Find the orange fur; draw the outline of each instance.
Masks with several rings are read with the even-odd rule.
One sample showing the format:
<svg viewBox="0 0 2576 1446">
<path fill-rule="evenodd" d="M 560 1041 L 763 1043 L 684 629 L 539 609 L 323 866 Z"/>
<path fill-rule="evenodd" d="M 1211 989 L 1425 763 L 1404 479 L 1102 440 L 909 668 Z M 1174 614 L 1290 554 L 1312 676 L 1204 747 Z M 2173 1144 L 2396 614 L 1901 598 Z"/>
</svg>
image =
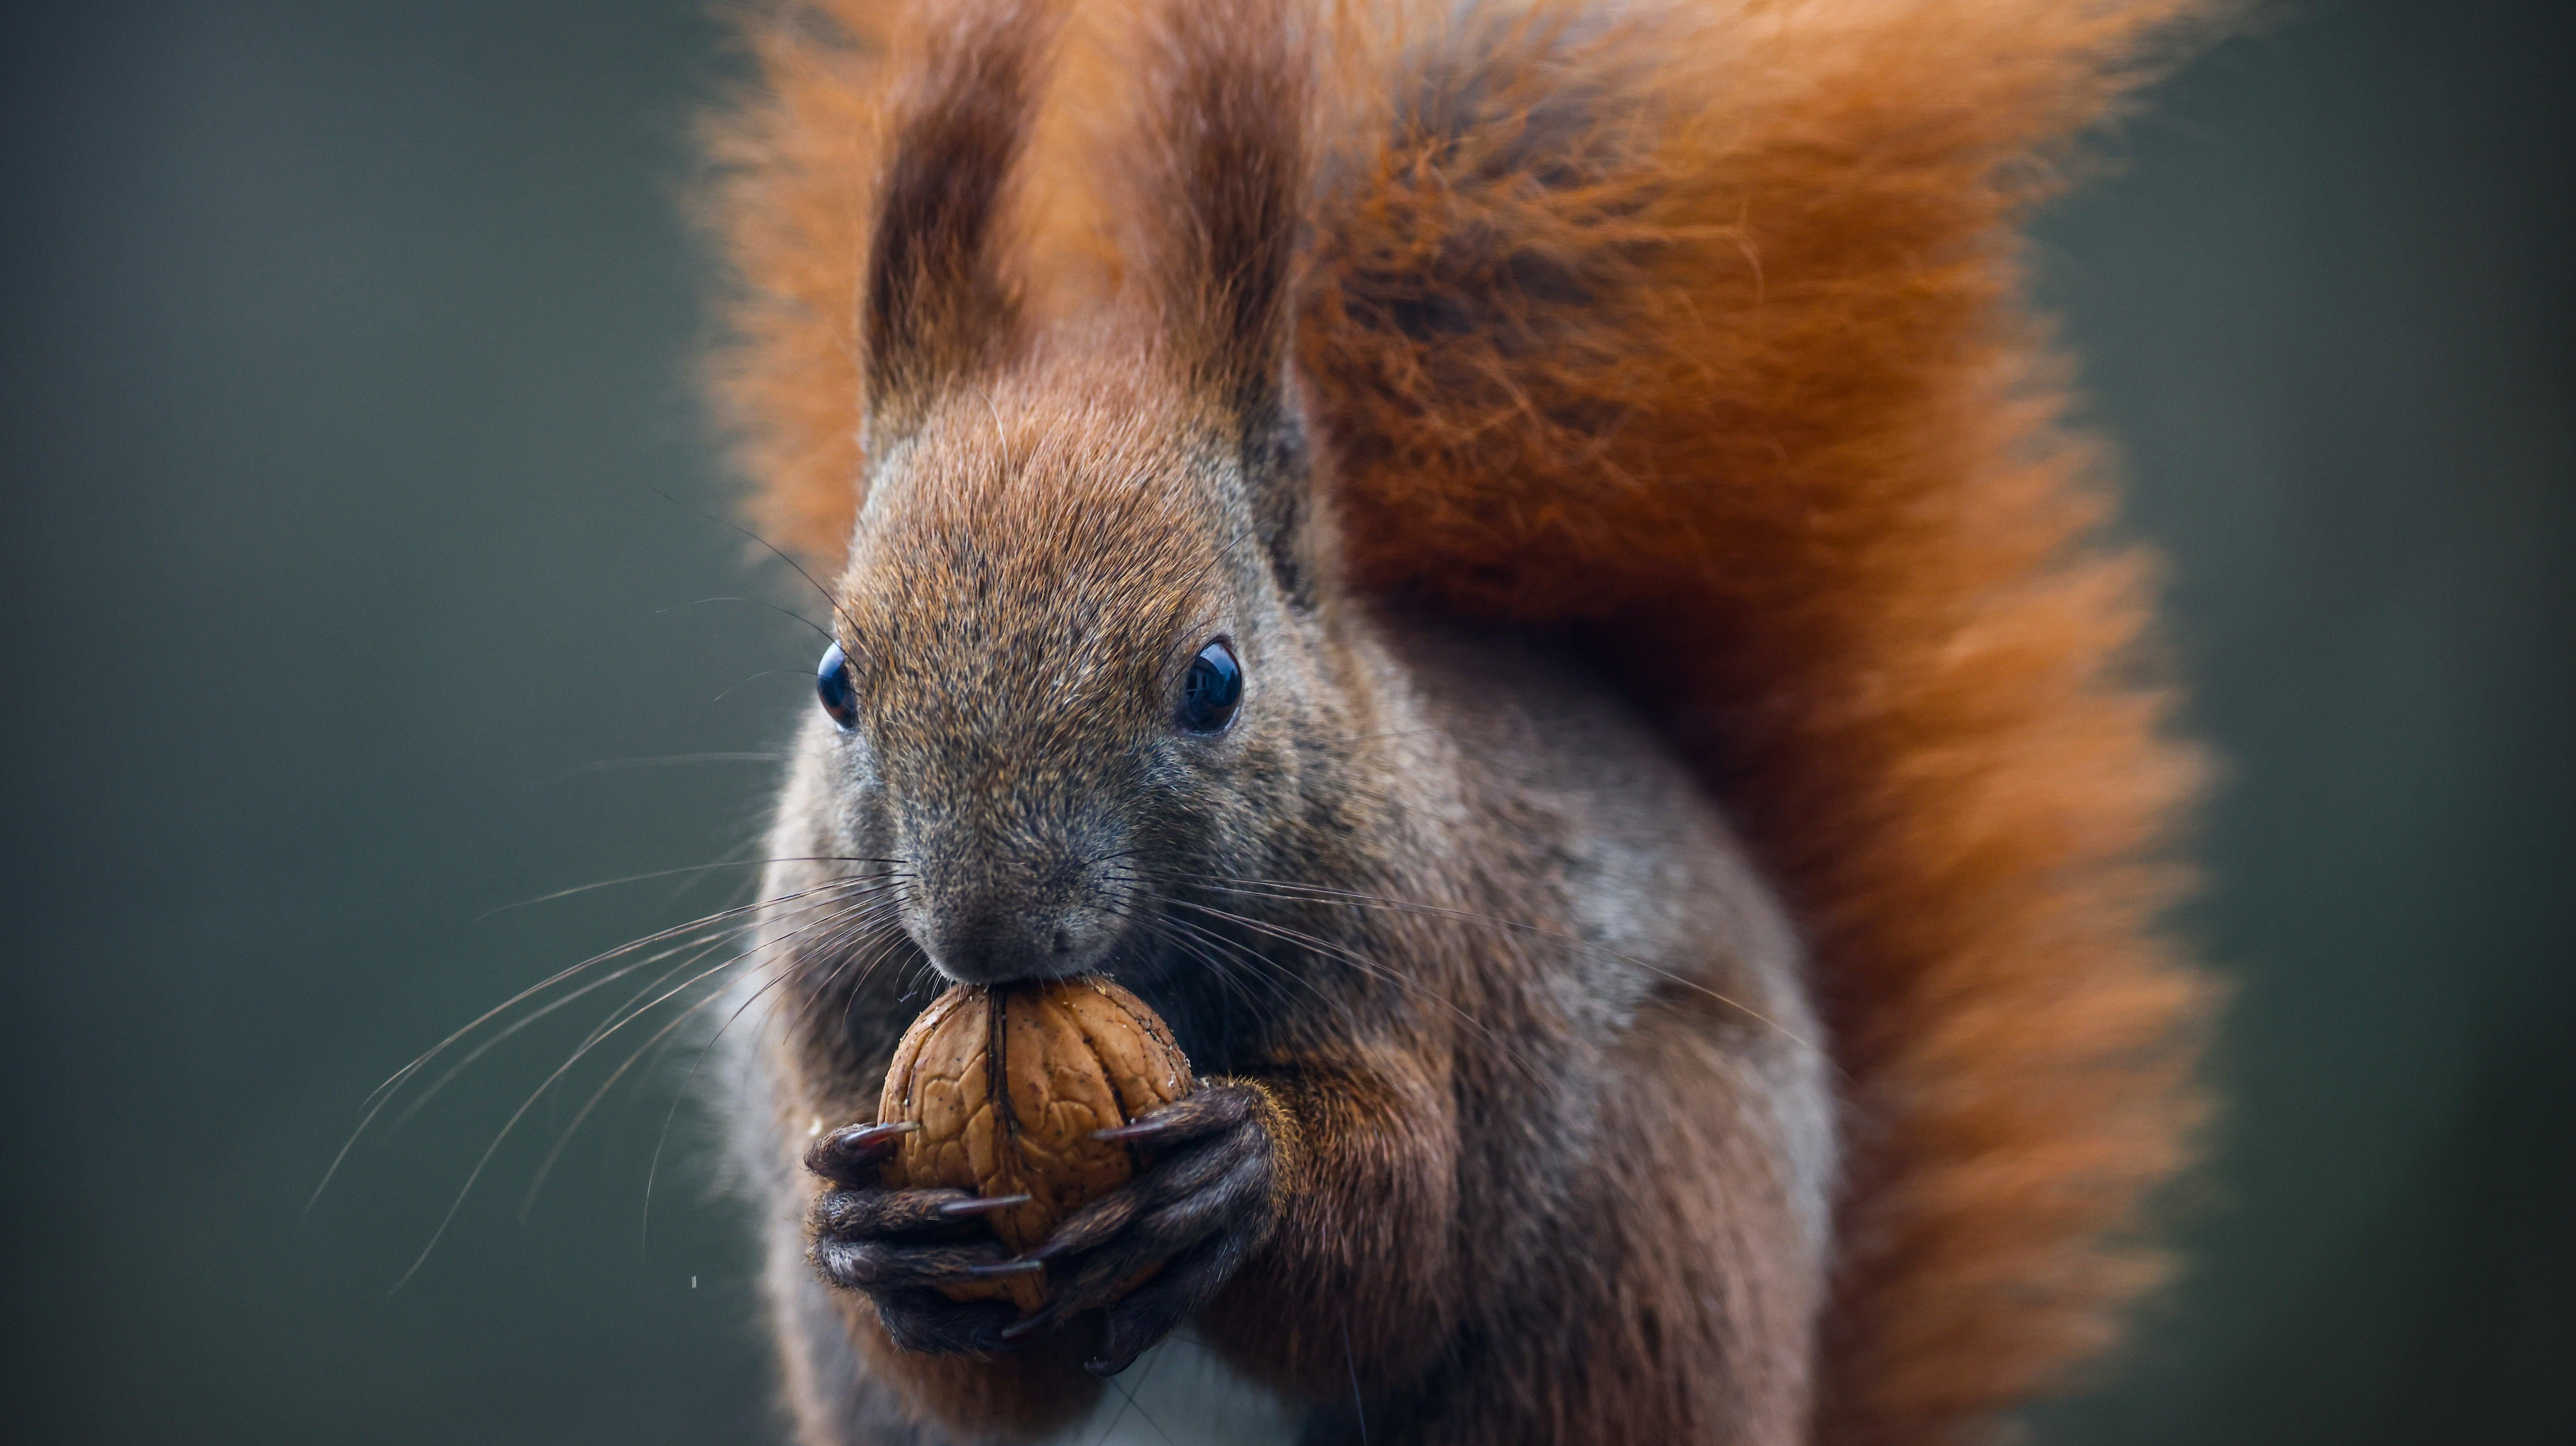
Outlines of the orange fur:
<svg viewBox="0 0 2576 1446">
<path fill-rule="evenodd" d="M 1973 5 L 1743 0 L 1672 6 L 1672 19 L 1587 28 L 1545 3 L 1445 40 L 1423 16 L 1335 10 L 1315 230 L 1303 256 L 1298 356 L 1355 576 L 1371 590 L 1466 614 L 1580 629 L 1665 683 L 1651 705 L 1743 826 L 1805 925 L 1845 1087 L 1849 1165 L 1815 1436 L 1836 1446 L 1965 1440 L 2110 1340 L 2119 1308 L 2157 1275 L 2140 1209 L 2182 1160 L 2199 1108 L 2189 1082 L 2208 986 L 2155 929 L 2180 880 L 2159 855 L 2199 767 L 2165 732 L 2169 693 L 2139 676 L 2149 565 L 2096 539 L 2110 505 L 2091 448 L 2064 428 L 2060 375 L 2021 300 L 2015 225 L 2053 186 L 2065 146 L 2129 90 L 2202 0 L 1983 0 Z M 764 85 L 717 141 L 730 168 L 719 212 L 742 283 L 719 387 L 740 427 L 758 522 L 786 547 L 836 562 L 859 502 L 860 290 L 884 129 L 885 25 L 865 0 L 837 0 L 752 29 Z M 1104 250 L 1100 209 L 1061 178 L 1078 168 L 1033 163 L 1021 200 L 1024 271 Z M 1068 157 L 1087 118 L 1116 110 L 1119 69 L 1078 43 L 1034 146 Z"/>
</svg>

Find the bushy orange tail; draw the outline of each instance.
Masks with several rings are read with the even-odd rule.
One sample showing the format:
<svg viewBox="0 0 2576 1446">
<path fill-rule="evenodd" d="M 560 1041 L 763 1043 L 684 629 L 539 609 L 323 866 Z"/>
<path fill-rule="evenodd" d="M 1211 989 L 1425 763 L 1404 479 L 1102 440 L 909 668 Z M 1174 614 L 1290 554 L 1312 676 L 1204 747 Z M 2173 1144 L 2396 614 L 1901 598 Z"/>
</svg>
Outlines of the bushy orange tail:
<svg viewBox="0 0 2576 1446">
<path fill-rule="evenodd" d="M 1840 1446 L 1960 1441 L 2107 1341 L 2118 1309 L 2157 1273 L 2140 1231 L 2143 1199 L 2180 1164 L 2198 1111 L 2190 1082 L 2207 985 L 2155 932 L 2179 880 L 2158 853 L 2200 770 L 2164 732 L 2170 697 L 2140 674 L 2148 565 L 2095 539 L 2109 506 L 2087 446 L 2063 430 L 2060 377 L 2021 301 L 2016 224 L 2055 185 L 2055 163 L 2208 8 L 2204 0 L 1772 0 L 1585 7 L 1530 0 L 1460 23 L 1452 6 L 1328 6 L 1319 194 L 1303 262 L 1299 354 L 1359 580 L 1433 608 L 1579 629 L 1618 656 L 1742 824 L 1806 925 L 1846 1087 L 1849 1169 L 1817 1439 Z M 840 0 L 816 20 L 757 32 L 768 89 L 727 134 L 735 169 L 722 217 L 745 282 L 725 392 L 743 419 L 761 518 L 784 543 L 834 559 L 857 507 L 860 282 L 878 143 L 876 5 Z"/>
</svg>

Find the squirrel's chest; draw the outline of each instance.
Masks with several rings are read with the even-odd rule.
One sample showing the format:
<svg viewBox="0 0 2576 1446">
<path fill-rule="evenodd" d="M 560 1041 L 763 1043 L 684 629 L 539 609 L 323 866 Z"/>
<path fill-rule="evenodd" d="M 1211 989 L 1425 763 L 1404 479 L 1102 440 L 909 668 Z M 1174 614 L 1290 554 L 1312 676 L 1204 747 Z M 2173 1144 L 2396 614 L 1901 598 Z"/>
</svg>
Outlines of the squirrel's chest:
<svg viewBox="0 0 2576 1446">
<path fill-rule="evenodd" d="M 1242 1375 L 1197 1342 L 1174 1337 L 1152 1348 L 1115 1379 L 1091 1416 L 1052 1439 L 1063 1446 L 1289 1446 L 1298 1438 L 1302 1415 L 1286 1399 Z"/>
</svg>

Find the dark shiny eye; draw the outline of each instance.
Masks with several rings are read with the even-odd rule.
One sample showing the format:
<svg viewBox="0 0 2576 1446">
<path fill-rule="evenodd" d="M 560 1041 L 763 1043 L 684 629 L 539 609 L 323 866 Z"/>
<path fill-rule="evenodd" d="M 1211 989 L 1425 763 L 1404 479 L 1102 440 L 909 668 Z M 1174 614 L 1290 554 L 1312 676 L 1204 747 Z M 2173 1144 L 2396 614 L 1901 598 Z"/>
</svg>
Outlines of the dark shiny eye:
<svg viewBox="0 0 2576 1446">
<path fill-rule="evenodd" d="M 1219 734 L 1232 722 L 1242 695 L 1242 669 L 1230 645 L 1221 639 L 1209 642 L 1192 661 L 1183 686 L 1177 721 L 1181 727 L 1195 734 Z"/>
<path fill-rule="evenodd" d="M 817 670 L 817 690 L 822 706 L 841 731 L 848 732 L 854 727 L 856 719 L 855 685 L 851 669 L 843 649 L 838 642 L 834 642 L 823 655 Z"/>
</svg>

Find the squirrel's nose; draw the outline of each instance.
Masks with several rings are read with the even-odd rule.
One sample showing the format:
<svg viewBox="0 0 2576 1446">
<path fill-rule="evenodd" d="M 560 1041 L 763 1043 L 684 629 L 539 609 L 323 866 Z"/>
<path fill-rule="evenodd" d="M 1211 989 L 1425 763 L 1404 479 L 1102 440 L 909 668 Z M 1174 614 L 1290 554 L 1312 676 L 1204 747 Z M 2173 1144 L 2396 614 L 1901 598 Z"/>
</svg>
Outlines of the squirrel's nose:
<svg viewBox="0 0 2576 1446">
<path fill-rule="evenodd" d="M 932 904 L 914 930 L 917 942 L 939 972 L 958 982 L 987 984 L 1079 974 L 1095 967 L 1107 951 L 1112 931 L 1100 911 L 1084 908 L 1047 907 L 1024 897 L 986 896 Z"/>
<path fill-rule="evenodd" d="M 904 840 L 917 870 L 902 915 L 907 931 L 935 968 L 954 982 L 985 984 L 1070 976 L 1101 968 L 1122 933 L 1118 870 L 1096 871 L 1090 861 L 1124 857 L 1122 830 L 1096 816 L 1061 820 L 955 815 Z"/>
</svg>

